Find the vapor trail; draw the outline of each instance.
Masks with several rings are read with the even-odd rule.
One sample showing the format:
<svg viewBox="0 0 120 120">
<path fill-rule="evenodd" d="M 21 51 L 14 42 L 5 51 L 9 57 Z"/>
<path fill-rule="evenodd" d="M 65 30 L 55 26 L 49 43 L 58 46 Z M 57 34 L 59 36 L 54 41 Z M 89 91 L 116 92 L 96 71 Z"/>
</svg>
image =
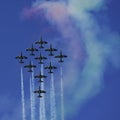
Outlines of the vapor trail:
<svg viewBox="0 0 120 120">
<path fill-rule="evenodd" d="M 33 109 L 33 98 L 32 93 L 33 95 L 32 91 L 33 93 L 32 88 L 32 81 L 30 77 L 30 103 L 31 107 L 30 105 L 31 109 L 31 120 L 34 120 Z"/>
<path fill-rule="evenodd" d="M 45 99 L 44 94 L 42 94 L 42 98 L 40 98 L 40 104 L 39 108 L 40 118 L 38 119 L 42 120 L 46 120 L 46 117 L 45 110 L 46 112 L 45 107 Z M 42 76 L 44 74 L 43 67 L 45 66 L 41 65 L 41 72 Z M 43 82 L 41 84 L 41 89 L 44 90 L 44 82 Z M 42 77 L 42 82 L 43 80 L 43 79 Z"/>
<path fill-rule="evenodd" d="M 42 102 L 40 98 L 39 103 L 39 120 L 43 120 L 43 116 L 42 109 Z"/>
<path fill-rule="evenodd" d="M 64 120 L 64 94 L 63 81 L 63 74 L 62 67 L 60 67 L 61 80 L 60 78 L 61 82 L 60 80 L 61 84 L 61 120 Z"/>
<path fill-rule="evenodd" d="M 56 120 L 56 108 L 55 95 L 54 81 L 54 74 L 51 74 L 51 78 L 50 89 L 50 106 L 51 116 L 51 120 Z"/>
<path fill-rule="evenodd" d="M 45 111 L 46 111 L 45 106 L 45 98 L 44 93 L 42 96 L 44 97 L 41 99 L 43 110 L 43 119 L 41 120 L 46 120 L 46 116 Z M 45 69 L 43 69 L 44 67 L 43 63 L 41 66 L 41 73 L 43 76 L 44 72 L 43 70 Z M 41 84 L 41 88 L 43 91 L 45 87 L 44 86 L 44 82 L 42 82 Z M 42 81 L 45 81 L 43 79 L 42 77 Z"/>
<path fill-rule="evenodd" d="M 23 71 L 21 66 L 21 95 L 22 99 L 21 97 L 22 107 L 22 119 L 25 120 L 26 120 L 25 105 L 25 101 L 24 94 L 24 88 L 23 75 Z"/>
<path fill-rule="evenodd" d="M 32 75 L 30 78 L 30 98 L 31 112 L 31 120 L 35 120 L 35 96 L 33 92 L 34 90 L 34 69 Z"/>
<path fill-rule="evenodd" d="M 32 94 L 31 92 L 32 96 L 33 108 L 33 120 L 35 120 L 35 94 L 33 92 L 35 90 L 34 79 L 34 69 L 31 70 L 33 70 L 32 75 L 32 80 L 31 78 L 32 83 Z"/>
</svg>

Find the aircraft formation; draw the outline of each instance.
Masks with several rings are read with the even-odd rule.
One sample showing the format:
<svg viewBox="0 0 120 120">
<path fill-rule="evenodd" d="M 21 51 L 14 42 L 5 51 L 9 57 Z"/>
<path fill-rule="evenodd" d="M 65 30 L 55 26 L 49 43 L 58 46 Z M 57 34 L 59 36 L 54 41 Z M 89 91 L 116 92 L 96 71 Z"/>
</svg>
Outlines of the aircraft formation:
<svg viewBox="0 0 120 120">
<path fill-rule="evenodd" d="M 58 61 L 59 63 L 63 63 L 64 61 L 63 59 L 67 57 L 67 55 L 65 55 L 62 53 L 62 49 L 58 55 L 55 55 L 55 53 L 59 50 L 55 48 L 54 48 L 51 43 L 50 45 L 47 49 L 46 44 L 47 46 L 48 42 L 43 40 L 41 36 L 41 38 L 38 42 L 37 40 L 34 44 L 33 43 L 31 47 L 26 49 L 27 52 L 29 52 L 29 56 L 22 55 L 24 54 L 21 51 L 20 55 L 15 57 L 17 59 L 18 59 L 20 64 L 24 64 L 26 59 L 27 60 L 30 58 L 28 57 L 33 57 L 33 59 L 37 61 L 38 64 L 45 64 L 46 61 L 50 59 L 48 58 L 51 57 L 55 59 L 59 59 Z M 31 60 L 27 62 L 29 63 L 23 66 L 25 67 L 23 68 L 28 69 L 28 72 L 33 72 L 33 68 L 37 68 L 38 66 L 37 64 L 33 64 Z M 49 70 L 48 72 L 49 74 L 53 74 L 54 73 L 53 70 L 56 69 L 57 69 L 57 67 L 53 65 L 54 64 L 50 61 L 48 66 L 45 66 L 44 68 L 45 70 Z M 43 78 L 47 78 L 47 76 L 45 76 L 40 70 L 39 74 L 35 75 L 34 78 L 39 80 L 37 81 L 41 84 L 43 81 L 44 83 Z M 38 94 L 38 97 L 40 98 L 43 96 L 40 94 L 46 93 L 46 91 L 41 89 L 41 87 L 39 84 L 39 89 L 34 91 L 35 94 Z M 47 56 L 44 56 L 43 53 L 46 52 L 45 54 L 47 54 Z M 39 56 L 37 54 L 38 52 Z M 36 44 L 36 48 L 35 46 Z"/>
</svg>

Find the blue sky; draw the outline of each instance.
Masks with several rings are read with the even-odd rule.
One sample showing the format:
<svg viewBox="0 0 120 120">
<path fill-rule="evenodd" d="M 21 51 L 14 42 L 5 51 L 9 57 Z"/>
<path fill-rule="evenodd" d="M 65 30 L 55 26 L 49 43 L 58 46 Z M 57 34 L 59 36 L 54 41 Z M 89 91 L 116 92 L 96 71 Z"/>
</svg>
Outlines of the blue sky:
<svg viewBox="0 0 120 120">
<path fill-rule="evenodd" d="M 49 22 L 49 18 L 47 19 L 41 15 L 33 17 L 30 19 L 23 18 L 21 14 L 24 8 L 30 8 L 32 2 L 28 0 L 24 0 L 18 1 L 14 0 L 10 1 L 6 0 L 7 1 L 1 1 L 0 8 L 0 53 L 1 57 L 0 64 L 0 72 L 1 70 L 0 79 L 1 77 L 0 84 L 0 120 L 6 120 L 11 118 L 11 120 L 17 119 L 21 119 L 21 111 L 20 76 L 20 66 L 14 58 L 16 56 L 20 53 L 21 49 L 23 51 L 39 38 L 41 34 L 48 40 L 52 39 L 54 38 L 56 43 L 53 42 L 57 47 L 59 43 L 59 37 L 64 39 L 64 36 L 61 37 L 62 32 L 56 29 L 55 25 Z M 66 85 L 73 81 L 66 82 L 65 89 L 66 90 L 65 95 L 68 96 L 64 99 L 72 104 L 73 108 L 72 114 L 66 114 L 66 119 L 73 120 L 73 119 L 78 120 L 119 120 L 120 118 L 119 110 L 120 106 L 120 93 L 119 95 L 120 87 L 119 88 L 120 80 L 120 68 L 118 64 L 120 63 L 118 54 L 113 52 L 116 51 L 120 54 L 120 49 L 117 47 L 120 43 L 120 37 L 119 39 L 120 31 L 120 23 L 119 25 L 120 18 L 119 13 L 120 9 L 119 6 L 120 2 L 117 0 L 107 1 L 107 5 L 105 5 L 100 11 L 96 11 L 92 10 L 92 15 L 95 20 L 99 25 L 101 29 L 100 38 L 104 38 L 102 43 L 104 43 L 108 45 L 109 48 L 108 42 L 105 38 L 113 39 L 112 37 L 118 39 L 114 46 L 107 49 L 109 54 L 106 58 L 107 59 L 103 69 L 100 67 L 102 70 L 102 84 L 102 88 L 98 88 L 96 93 L 90 95 L 90 97 L 85 97 L 84 102 L 78 102 L 82 99 L 80 98 L 73 100 L 74 102 L 69 101 L 75 98 L 74 94 L 77 90 L 77 94 L 79 94 L 79 89 L 78 91 L 79 86 L 77 86 L 78 81 L 74 82 L 74 87 L 71 85 Z M 88 64 L 86 63 L 82 64 L 78 62 L 80 60 L 73 59 L 74 62 L 78 61 L 77 65 L 84 67 L 80 69 L 76 68 L 77 72 L 73 74 L 76 75 L 74 79 L 80 79 L 82 75 L 79 76 L 78 73 L 79 70 L 87 69 L 87 66 L 85 69 L 84 64 Z M 62 46 L 62 42 L 60 40 L 61 47 L 63 47 L 65 52 L 66 50 L 70 56 L 70 48 L 68 51 L 66 46 Z M 81 38 L 85 38 L 86 32 L 85 34 L 81 27 Z M 29 92 L 28 89 L 27 81 L 25 81 L 26 91 Z M 65 69 L 67 72 L 69 66 L 66 62 Z M 103 59 L 99 62 L 102 66 L 104 60 Z M 109 38 L 106 33 L 112 34 Z M 89 42 L 84 43 L 82 40 L 81 44 L 83 45 Z M 88 73 L 82 73 L 89 76 L 89 70 Z M 115 43 L 111 41 L 110 46 Z M 67 109 L 68 105 L 66 105 L 65 108 L 67 112 Z M 87 77 L 83 76 L 84 79 L 88 79 Z M 99 60 L 99 58 L 95 58 L 94 60 Z M 66 79 L 70 78 L 65 76 Z M 104 33 L 104 30 L 108 32 Z M 86 52 L 86 48 L 82 48 L 85 50 Z M 78 29 L 76 27 L 75 31 Z M 77 44 L 76 48 L 79 46 Z M 72 55 L 76 53 L 73 52 Z M 81 82 L 80 84 L 85 84 Z M 88 52 L 90 55 L 92 54 Z M 73 37 L 77 38 L 76 36 Z M 84 59 L 87 60 L 87 58 Z M 18 113 L 17 111 L 18 108 Z"/>
</svg>

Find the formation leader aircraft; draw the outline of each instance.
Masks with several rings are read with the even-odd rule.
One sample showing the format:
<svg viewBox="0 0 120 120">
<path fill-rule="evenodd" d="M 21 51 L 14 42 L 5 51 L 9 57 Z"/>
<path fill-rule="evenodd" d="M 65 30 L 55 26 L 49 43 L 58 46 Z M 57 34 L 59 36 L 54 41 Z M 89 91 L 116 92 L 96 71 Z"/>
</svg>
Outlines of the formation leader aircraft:
<svg viewBox="0 0 120 120">
<path fill-rule="evenodd" d="M 36 48 L 34 48 L 33 43 L 31 48 L 27 48 L 26 51 L 30 51 L 31 52 L 30 55 L 33 56 L 35 55 L 34 52 L 39 50 Z"/>
<path fill-rule="evenodd" d="M 49 69 L 51 71 L 47 72 L 51 74 L 54 73 L 52 71 L 53 69 L 57 69 L 57 67 L 53 66 L 50 61 L 50 65 L 46 67 L 45 68 L 45 69 Z"/>
<path fill-rule="evenodd" d="M 41 98 L 41 96 L 42 98 L 41 93 L 46 93 L 46 91 L 40 89 L 40 85 L 39 88 L 39 89 L 34 91 L 34 93 L 38 93 L 39 94 L 38 97 Z"/>
<path fill-rule="evenodd" d="M 45 49 L 45 51 L 49 51 L 50 52 L 49 56 L 54 56 L 53 52 L 58 50 L 54 48 L 53 49 L 52 44 L 49 45 L 51 46 L 47 49 Z"/>
<path fill-rule="evenodd" d="M 28 72 L 33 72 L 32 69 L 32 68 L 36 68 L 36 65 L 33 65 L 31 62 L 31 60 L 28 65 L 24 66 L 24 68 L 29 68 Z"/>
<path fill-rule="evenodd" d="M 43 44 L 44 45 L 49 43 L 47 42 L 42 40 L 42 36 L 40 40 L 41 41 L 36 41 L 35 44 L 39 44 L 40 45 L 39 48 L 44 48 Z"/>
<path fill-rule="evenodd" d="M 15 56 L 17 57 L 15 58 L 20 60 L 19 63 L 24 63 L 23 60 L 23 59 L 27 59 L 27 57 L 22 55 L 22 51 L 20 55 L 21 56 Z"/>
<path fill-rule="evenodd" d="M 59 62 L 64 62 L 63 59 L 64 58 L 68 57 L 66 56 L 68 55 L 64 55 L 63 56 L 62 51 L 60 51 L 60 54 L 54 57 L 56 58 L 60 58 Z"/>
<path fill-rule="evenodd" d="M 42 79 L 42 78 L 46 78 L 47 76 L 41 74 L 41 71 L 38 76 L 37 74 L 34 78 L 38 78 L 40 80 L 37 82 L 43 82 Z"/>
<path fill-rule="evenodd" d="M 44 64 L 42 60 L 48 59 L 47 58 L 41 55 L 41 54 L 40 52 L 40 56 L 35 58 L 35 59 L 40 61 L 39 64 Z"/>
</svg>

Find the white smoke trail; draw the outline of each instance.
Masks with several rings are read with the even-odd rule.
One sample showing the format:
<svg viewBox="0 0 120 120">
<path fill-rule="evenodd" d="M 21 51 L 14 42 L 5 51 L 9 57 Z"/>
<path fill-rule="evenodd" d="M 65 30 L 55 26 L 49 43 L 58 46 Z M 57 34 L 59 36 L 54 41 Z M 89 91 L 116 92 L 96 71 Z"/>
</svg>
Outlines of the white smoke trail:
<svg viewBox="0 0 120 120">
<path fill-rule="evenodd" d="M 31 120 L 35 120 L 35 96 L 33 92 L 34 90 L 34 72 L 33 70 L 32 77 L 30 77 L 30 98 L 31 112 Z"/>
<path fill-rule="evenodd" d="M 43 117 L 42 108 L 43 104 L 42 106 L 42 100 L 41 102 L 42 99 L 40 97 L 39 104 L 39 120 L 43 120 Z"/>
<path fill-rule="evenodd" d="M 31 78 L 32 84 L 32 91 L 31 95 L 32 93 L 32 97 L 33 109 L 33 120 L 35 120 L 35 94 L 32 92 L 35 90 L 34 79 L 34 69 L 32 69 L 33 73 L 32 71 L 32 80 Z"/>
<path fill-rule="evenodd" d="M 21 97 L 22 107 L 22 119 L 25 120 L 26 120 L 25 105 L 25 101 L 24 94 L 24 86 L 23 75 L 23 71 L 21 66 L 21 95 L 22 99 Z"/>
<path fill-rule="evenodd" d="M 61 84 L 61 120 L 64 120 L 64 94 L 63 81 L 63 74 L 62 67 L 60 67 L 61 80 L 60 78 L 61 82 L 60 80 Z"/>
<path fill-rule="evenodd" d="M 56 120 L 56 116 L 57 118 L 56 113 L 56 108 L 55 95 L 54 81 L 54 74 L 51 74 L 51 78 L 50 89 L 50 106 L 51 116 L 51 120 Z"/>
<path fill-rule="evenodd" d="M 32 81 L 30 77 L 30 103 L 31 107 L 30 105 L 31 109 L 31 120 L 34 120 L 33 109 L 33 98 L 32 93 L 33 95 L 32 91 L 33 93 L 32 88 Z"/>
<path fill-rule="evenodd" d="M 46 114 L 45 110 L 46 112 L 45 105 L 45 98 L 44 94 L 42 94 L 42 98 L 40 98 L 39 111 L 40 115 L 39 119 L 42 120 L 46 120 Z M 45 66 L 41 65 L 41 72 L 42 76 L 44 74 L 43 67 Z M 43 91 L 45 87 L 44 86 L 44 82 L 42 82 L 41 84 L 41 88 Z M 41 80 L 43 81 L 43 77 Z"/>
<path fill-rule="evenodd" d="M 45 105 L 45 98 L 44 93 L 42 96 L 44 97 L 41 99 L 43 110 L 43 119 L 41 120 L 46 120 L 46 116 L 45 112 L 46 114 L 45 110 L 46 112 Z M 41 66 L 41 73 L 43 76 L 44 72 L 43 70 L 45 69 L 43 69 L 44 67 L 43 63 Z M 42 82 L 41 85 L 41 89 L 44 90 L 45 89 L 44 82 Z M 42 80 L 43 81 L 44 81 L 43 77 Z"/>
</svg>

